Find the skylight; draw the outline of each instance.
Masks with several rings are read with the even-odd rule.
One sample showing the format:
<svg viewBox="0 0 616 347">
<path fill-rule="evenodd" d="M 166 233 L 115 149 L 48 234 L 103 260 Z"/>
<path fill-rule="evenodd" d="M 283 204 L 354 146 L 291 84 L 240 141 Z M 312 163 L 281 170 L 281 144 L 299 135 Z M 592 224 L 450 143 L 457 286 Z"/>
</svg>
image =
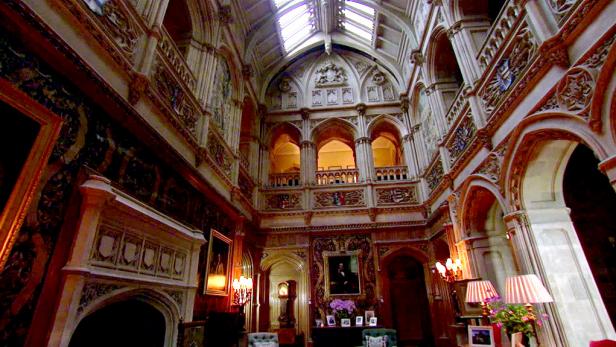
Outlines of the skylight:
<svg viewBox="0 0 616 347">
<path fill-rule="evenodd" d="M 374 31 L 374 25 L 376 14 L 375 10 L 368 6 L 348 0 L 344 0 L 341 11 L 342 15 L 341 25 L 344 30 L 365 40 L 372 42 Z"/>
<path fill-rule="evenodd" d="M 287 53 L 292 50 L 307 39 L 315 30 L 315 16 L 308 1 L 296 0 L 272 0 L 278 11 L 278 23 L 284 48 Z"/>
</svg>

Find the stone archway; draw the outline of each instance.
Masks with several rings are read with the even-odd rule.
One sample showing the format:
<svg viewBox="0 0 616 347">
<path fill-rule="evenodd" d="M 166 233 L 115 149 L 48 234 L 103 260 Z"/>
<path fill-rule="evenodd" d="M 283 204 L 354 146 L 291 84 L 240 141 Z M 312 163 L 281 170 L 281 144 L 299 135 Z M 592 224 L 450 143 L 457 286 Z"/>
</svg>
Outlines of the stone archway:
<svg viewBox="0 0 616 347">
<path fill-rule="evenodd" d="M 513 150 L 508 156 L 511 162 L 507 172 L 507 192 L 509 205 L 516 211 L 505 216 L 509 231 L 513 234 L 516 251 L 523 272 L 539 274 L 554 298 L 554 304 L 545 306 L 550 316 L 549 329 L 540 329 L 540 337 L 544 343 L 557 345 L 576 346 L 587 345 L 589 341 L 616 337 L 615 333 L 583 249 L 563 194 L 563 177 L 572 153 L 580 143 L 588 144 L 599 156 L 604 157 L 604 149 L 583 129 L 566 129 L 567 119 L 561 116 L 561 124 L 551 125 L 558 117 L 540 120 L 528 120 L 529 124 L 522 124 L 516 137 L 512 140 Z"/>
</svg>

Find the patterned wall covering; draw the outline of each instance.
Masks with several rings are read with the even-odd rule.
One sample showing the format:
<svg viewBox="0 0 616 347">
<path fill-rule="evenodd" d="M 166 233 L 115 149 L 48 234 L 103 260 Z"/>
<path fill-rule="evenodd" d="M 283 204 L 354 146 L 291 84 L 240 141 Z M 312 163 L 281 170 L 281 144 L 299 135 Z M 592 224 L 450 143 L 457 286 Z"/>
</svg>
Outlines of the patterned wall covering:
<svg viewBox="0 0 616 347">
<path fill-rule="evenodd" d="M 0 274 L 0 346 L 22 346 L 25 339 L 42 286 L 47 267 L 61 228 L 71 192 L 75 185 L 78 172 L 85 165 L 98 171 L 138 199 L 191 226 L 203 230 L 215 227 L 228 234 L 231 229 L 232 221 L 195 189 L 164 164 L 127 132 L 111 122 L 105 113 L 90 102 L 73 86 L 7 36 L 0 35 L 0 77 L 7 80 L 64 119 L 61 135 L 55 147 L 41 184 L 42 190 L 39 200 L 34 201 L 6 265 Z"/>
<path fill-rule="evenodd" d="M 323 252 L 328 251 L 360 251 L 360 264 L 362 265 L 361 278 L 361 296 L 336 296 L 336 298 L 350 299 L 354 300 L 359 310 L 374 309 L 377 303 L 376 292 L 376 271 L 374 263 L 374 257 L 370 235 L 363 235 L 345 235 L 315 238 L 312 241 L 311 285 L 313 289 L 313 302 L 314 312 L 311 313 L 316 317 L 321 316 L 323 319 L 328 313 L 327 306 L 329 301 L 325 296 L 325 285 Z"/>
</svg>

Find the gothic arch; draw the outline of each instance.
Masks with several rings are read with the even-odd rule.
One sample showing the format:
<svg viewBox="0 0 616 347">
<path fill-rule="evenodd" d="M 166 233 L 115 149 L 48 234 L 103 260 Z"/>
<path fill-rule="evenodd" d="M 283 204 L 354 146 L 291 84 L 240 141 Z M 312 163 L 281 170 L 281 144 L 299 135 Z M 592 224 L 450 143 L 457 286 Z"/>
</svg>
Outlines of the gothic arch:
<svg viewBox="0 0 616 347">
<path fill-rule="evenodd" d="M 396 136 L 398 136 L 398 140 L 400 141 L 402 137 L 408 134 L 408 131 L 402 121 L 388 114 L 382 114 L 372 119 L 368 124 L 367 131 L 368 137 L 372 137 L 374 130 L 385 123 L 389 125 L 394 128 L 397 132 Z"/>
<path fill-rule="evenodd" d="M 459 62 L 452 44 L 447 35 L 447 30 L 443 24 L 438 24 L 433 30 L 428 41 L 429 45 L 427 49 L 425 68 L 426 68 L 426 79 L 431 85 L 439 83 L 456 81 L 454 82 L 461 86 L 464 82 Z"/>
<path fill-rule="evenodd" d="M 336 118 L 329 118 L 319 124 L 312 130 L 310 139 L 317 145 L 317 153 L 321 146 L 333 139 L 339 140 L 348 145 L 354 150 L 354 140 L 358 138 L 358 131 L 355 126 L 347 121 Z"/>
<path fill-rule="evenodd" d="M 460 227 L 463 233 L 468 229 L 468 211 L 473 201 L 473 191 L 481 188 L 490 193 L 494 197 L 495 201 L 500 207 L 504 213 L 508 213 L 507 204 L 505 198 L 501 193 L 499 187 L 491 181 L 482 176 L 472 175 L 462 184 L 462 188 L 460 190 L 461 194 L 459 200 L 457 215 L 460 223 Z"/>
<path fill-rule="evenodd" d="M 592 132 L 585 121 L 576 116 L 560 113 L 544 113 L 534 115 L 524 119 L 512 133 L 508 146 L 509 150 L 506 154 L 502 164 L 505 180 L 505 197 L 511 212 L 523 208 L 520 194 L 521 186 L 521 179 L 525 171 L 529 156 L 537 143 L 550 140 L 566 140 L 586 144 L 601 161 L 608 157 L 607 152 L 603 145 Z"/>
<path fill-rule="evenodd" d="M 292 123 L 288 122 L 283 122 L 275 124 L 269 129 L 267 131 L 264 138 L 264 142 L 271 147 L 278 136 L 285 134 L 289 135 L 290 141 L 299 147 L 302 141 L 303 141 L 301 129 Z"/>
</svg>

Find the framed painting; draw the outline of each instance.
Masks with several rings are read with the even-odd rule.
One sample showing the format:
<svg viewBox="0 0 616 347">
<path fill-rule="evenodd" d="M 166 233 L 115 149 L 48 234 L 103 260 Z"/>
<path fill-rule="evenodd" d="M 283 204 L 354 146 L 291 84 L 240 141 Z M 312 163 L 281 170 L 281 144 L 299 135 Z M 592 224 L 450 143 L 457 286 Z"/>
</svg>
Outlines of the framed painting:
<svg viewBox="0 0 616 347">
<path fill-rule="evenodd" d="M 3 268 L 18 232 L 22 225 L 29 206 L 33 200 L 39 183 L 61 129 L 62 118 L 35 101 L 5 80 L 0 78 L 0 113 L 3 117 L 3 125 L 0 129 L 0 142 L 4 150 L 0 157 L 0 269 Z"/>
<path fill-rule="evenodd" d="M 491 326 L 472 326 L 468 325 L 468 331 L 469 347 L 491 347 L 495 346 L 494 335 L 493 330 Z"/>
<path fill-rule="evenodd" d="M 361 295 L 361 266 L 360 262 L 359 251 L 351 251 L 347 252 L 323 252 L 324 260 L 325 284 L 326 296 L 334 296 L 339 295 L 348 296 Z"/>
<path fill-rule="evenodd" d="M 210 235 L 207 258 L 205 280 L 204 293 L 210 295 L 227 296 L 229 293 L 229 286 L 230 282 L 229 278 L 229 274 L 231 259 L 231 246 L 232 240 L 221 233 L 212 229 Z"/>
</svg>

